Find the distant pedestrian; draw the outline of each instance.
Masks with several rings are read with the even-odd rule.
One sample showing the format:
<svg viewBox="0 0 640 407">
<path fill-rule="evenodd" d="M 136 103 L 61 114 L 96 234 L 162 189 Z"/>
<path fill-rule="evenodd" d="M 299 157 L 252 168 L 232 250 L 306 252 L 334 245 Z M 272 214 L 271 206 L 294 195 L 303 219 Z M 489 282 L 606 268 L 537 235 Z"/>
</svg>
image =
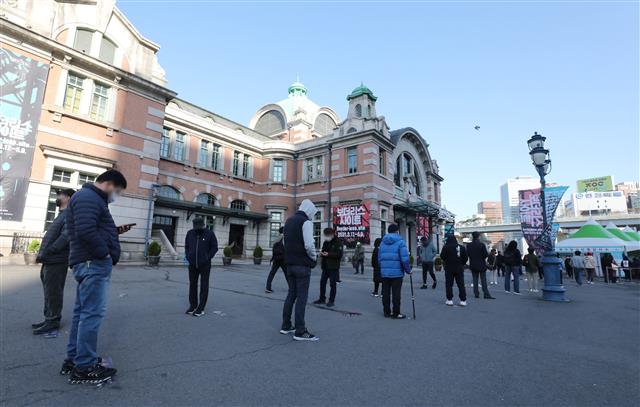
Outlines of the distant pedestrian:
<svg viewBox="0 0 640 407">
<path fill-rule="evenodd" d="M 364 254 L 365 256 L 364 248 L 361 243 L 357 241 L 354 253 L 352 259 L 353 266 L 355 270 L 355 274 L 364 274 Z"/>
<path fill-rule="evenodd" d="M 594 282 L 594 278 L 596 266 L 596 261 L 594 257 L 592 252 L 587 252 L 585 257 L 584 258 L 584 265 L 586 273 L 587 280 L 587 284 L 593 284 Z"/>
<path fill-rule="evenodd" d="M 492 248 L 487 259 L 487 262 L 488 268 L 491 272 L 490 286 L 491 285 L 497 285 L 498 283 L 498 274 L 496 262 L 497 258 L 496 251 L 494 248 Z"/>
<path fill-rule="evenodd" d="M 623 273 L 626 280 L 631 280 L 630 264 L 630 260 L 626 254 L 623 254 L 622 259 L 621 265 L 621 269 Z"/>
<path fill-rule="evenodd" d="M 584 259 L 581 253 L 582 252 L 578 250 L 574 252 L 574 256 L 571 259 L 571 263 L 575 277 L 576 282 L 580 287 L 582 284 L 582 276 L 585 268 Z"/>
<path fill-rule="evenodd" d="M 468 256 L 465 247 L 459 244 L 454 235 L 449 235 L 439 257 L 443 260 L 445 274 L 446 296 L 446 305 L 453 306 L 453 287 L 454 279 L 458 289 L 460 302 L 459 303 L 460 306 L 466 306 L 466 292 L 464 280 L 464 267 L 468 259 Z"/>
<path fill-rule="evenodd" d="M 496 257 L 496 268 L 498 276 L 504 276 L 505 273 L 504 256 L 501 251 L 498 251 Z"/>
<path fill-rule="evenodd" d="M 375 297 L 379 297 L 379 288 L 382 283 L 381 271 L 379 261 L 379 248 L 381 244 L 382 240 L 381 238 L 376 238 L 374 242 L 374 248 L 372 254 L 371 260 L 371 264 L 373 269 L 373 275 L 374 289 L 371 295 Z"/>
<path fill-rule="evenodd" d="M 486 276 L 488 252 L 485 244 L 480 241 L 480 233 L 475 230 L 472 234 L 472 242 L 467 245 L 466 249 L 469 260 L 469 263 L 472 274 L 472 279 L 474 294 L 475 298 L 479 298 L 479 293 L 478 280 L 481 281 L 484 299 L 494 299 L 489 292 L 487 282 Z"/>
<path fill-rule="evenodd" d="M 607 252 L 600 254 L 603 273 L 605 277 L 605 282 L 617 283 L 616 270 L 614 266 L 615 262 L 613 257 L 610 253 Z"/>
<path fill-rule="evenodd" d="M 322 272 L 320 280 L 320 294 L 319 299 L 314 302 L 314 304 L 325 304 L 326 298 L 326 284 L 328 279 L 330 284 L 330 290 L 329 299 L 326 303 L 326 307 L 334 307 L 337 288 L 337 280 L 340 266 L 343 254 L 343 246 L 340 240 L 335 235 L 335 231 L 331 228 L 325 228 L 323 232 L 324 239 L 320 253 L 321 261 L 321 268 Z"/>
<path fill-rule="evenodd" d="M 508 244 L 504 254 L 505 274 L 504 280 L 505 290 L 506 293 L 511 293 L 510 286 L 511 276 L 513 276 L 513 287 L 514 289 L 513 294 L 520 295 L 519 285 L 519 281 L 522 264 L 522 256 L 517 246 L 517 242 L 513 240 Z"/>
<path fill-rule="evenodd" d="M 317 256 L 313 231 L 313 220 L 318 208 L 310 200 L 306 199 L 301 202 L 298 210 L 285 222 L 284 231 L 285 260 L 289 289 L 283 308 L 283 319 L 280 333 L 285 334 L 294 333 L 293 339 L 301 341 L 315 341 L 319 339 L 307 330 L 305 322 L 305 315 L 310 279 L 311 269 L 316 266 Z M 291 324 L 291 317 L 295 304 L 295 326 Z"/>
<path fill-rule="evenodd" d="M 114 202 L 127 185 L 125 177 L 118 170 L 108 170 L 97 177 L 94 183 L 86 183 L 71 199 L 66 210 L 66 228 L 70 241 L 69 264 L 73 270 L 74 277 L 77 282 L 76 297 L 67 348 L 67 357 L 60 371 L 61 375 L 71 373 L 69 383 L 100 383 L 108 380 L 116 374 L 116 369 L 103 366 L 99 361 L 97 354 L 97 343 L 99 330 L 106 311 L 107 294 L 113 265 L 118 263 L 121 251 L 118 235 L 127 232 L 132 225 L 116 226 L 109 210 L 108 204 Z"/>
<path fill-rule="evenodd" d="M 281 269 L 286 281 L 287 277 L 285 261 L 285 250 L 283 242 L 283 235 L 284 227 L 279 227 L 279 235 L 272 247 L 271 268 L 267 279 L 265 293 L 273 293 L 272 286 L 272 282 L 279 268 Z"/>
<path fill-rule="evenodd" d="M 187 232 L 185 240 L 185 251 L 188 263 L 189 279 L 189 307 L 185 314 L 187 314 L 199 317 L 204 315 L 208 297 L 211 266 L 211 261 L 218 250 L 218 243 L 214 232 L 206 228 L 202 217 L 195 217 L 192 222 L 193 228 Z M 198 297 L 198 280 L 200 284 L 200 292 Z"/>
<path fill-rule="evenodd" d="M 528 253 L 524 256 L 523 263 L 526 270 L 527 275 L 528 289 L 529 292 L 538 292 L 538 275 L 539 269 L 541 265 L 538 256 L 537 256 L 533 247 L 528 247 Z"/>
<path fill-rule="evenodd" d="M 423 236 L 420 241 L 422 242 L 418 247 L 417 253 L 418 255 L 418 259 L 417 263 L 421 265 L 422 269 L 422 275 L 423 283 L 420 289 L 428 289 L 427 278 L 429 274 L 433 280 L 432 289 L 435 289 L 437 284 L 436 276 L 434 272 L 434 260 L 437 255 L 437 251 L 431 239 Z"/>
<path fill-rule="evenodd" d="M 567 256 L 564 260 L 565 270 L 566 268 L 567 275 L 569 278 L 573 278 L 573 268 L 571 262 L 571 256 Z"/>
<path fill-rule="evenodd" d="M 388 226 L 388 232 L 382 239 L 378 256 L 382 280 L 382 299 L 384 316 L 388 318 L 403 319 L 407 317 L 400 312 L 401 300 L 401 291 L 404 274 L 411 274 L 411 267 L 409 261 L 409 254 L 407 246 L 405 242 L 399 234 L 399 228 L 395 223 Z M 393 310 L 391 307 L 391 301 L 393 304 Z"/>
<path fill-rule="evenodd" d="M 37 262 L 42 263 L 40 276 L 43 287 L 44 299 L 44 321 L 32 325 L 34 335 L 46 334 L 60 328 L 61 315 L 63 306 L 64 288 L 67 274 L 69 253 L 69 240 L 66 228 L 66 210 L 68 202 L 75 192 L 73 189 L 62 189 L 57 191 L 55 204 L 59 209 L 59 214 L 49 226 L 41 244 L 37 258 Z"/>
</svg>

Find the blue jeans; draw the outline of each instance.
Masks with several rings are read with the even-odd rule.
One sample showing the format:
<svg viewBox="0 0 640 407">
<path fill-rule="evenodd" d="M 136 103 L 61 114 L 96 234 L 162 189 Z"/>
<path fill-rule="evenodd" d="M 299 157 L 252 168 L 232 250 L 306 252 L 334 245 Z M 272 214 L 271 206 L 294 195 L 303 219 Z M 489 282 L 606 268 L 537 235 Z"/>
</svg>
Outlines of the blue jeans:
<svg viewBox="0 0 640 407">
<path fill-rule="evenodd" d="M 76 298 L 67 348 L 67 358 L 73 360 L 77 367 L 81 369 L 95 365 L 97 361 L 97 346 L 98 332 L 106 311 L 107 290 L 109 285 L 112 269 L 112 260 L 110 256 L 104 259 L 87 261 L 73 266 L 74 277 L 77 281 Z"/>
<path fill-rule="evenodd" d="M 291 317 L 295 302 L 295 333 L 300 334 L 304 333 L 306 329 L 305 322 L 305 313 L 309 287 L 311 270 L 308 266 L 291 265 L 287 265 L 287 278 L 289 287 L 288 294 L 285 301 L 283 309 L 283 319 L 282 328 L 285 329 L 291 327 Z"/>
<path fill-rule="evenodd" d="M 505 291 L 510 291 L 510 276 L 513 275 L 514 279 L 514 292 L 519 293 L 519 284 L 520 272 L 521 266 L 511 266 L 507 265 L 505 268 L 505 274 L 504 279 Z"/>
</svg>

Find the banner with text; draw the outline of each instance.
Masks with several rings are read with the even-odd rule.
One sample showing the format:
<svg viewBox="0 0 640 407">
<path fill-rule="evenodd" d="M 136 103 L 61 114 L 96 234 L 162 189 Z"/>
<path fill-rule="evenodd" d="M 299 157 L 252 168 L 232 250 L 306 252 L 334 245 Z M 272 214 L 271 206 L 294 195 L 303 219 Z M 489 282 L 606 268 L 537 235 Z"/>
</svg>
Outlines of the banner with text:
<svg viewBox="0 0 640 407">
<path fill-rule="evenodd" d="M 563 195 L 568 188 L 567 186 L 545 187 L 545 204 L 547 215 L 547 229 L 543 231 L 543 214 L 541 202 L 540 189 L 523 190 L 519 191 L 519 209 L 522 232 L 529 245 L 539 250 L 547 250 L 553 247 L 554 238 L 553 227 L 553 222 L 555 213 Z"/>
<path fill-rule="evenodd" d="M 0 170 L 0 220 L 7 221 L 22 221 L 31 171 L 36 135 L 48 73 L 48 64 L 43 63 L 2 48 L 0 52 L 0 117 L 0 143 L 1 147 Z"/>
<path fill-rule="evenodd" d="M 341 205 L 333 207 L 333 224 L 338 238 L 342 239 L 345 243 L 357 241 L 366 244 L 370 244 L 370 212 L 368 204 L 365 203 L 356 205 Z"/>
</svg>

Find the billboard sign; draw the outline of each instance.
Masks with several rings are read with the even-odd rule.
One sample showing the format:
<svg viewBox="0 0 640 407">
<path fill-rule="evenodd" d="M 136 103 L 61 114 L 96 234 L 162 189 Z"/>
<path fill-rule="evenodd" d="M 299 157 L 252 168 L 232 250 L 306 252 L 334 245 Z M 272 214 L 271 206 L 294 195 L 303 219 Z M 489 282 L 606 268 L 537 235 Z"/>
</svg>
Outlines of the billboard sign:
<svg viewBox="0 0 640 407">
<path fill-rule="evenodd" d="M 49 69 L 49 65 L 2 48 L 0 54 L 0 148 L 1 152 L 0 163 L 0 221 L 22 221 L 31 171 L 37 131 L 41 112 L 42 104 Z"/>
<path fill-rule="evenodd" d="M 599 177 L 580 180 L 577 181 L 576 186 L 577 190 L 575 191 L 579 193 L 590 192 L 606 192 L 614 190 L 613 181 L 612 176 L 602 176 L 604 177 Z"/>
<path fill-rule="evenodd" d="M 368 203 L 353 205 L 341 205 L 333 207 L 333 224 L 337 237 L 346 243 L 355 242 L 359 242 L 366 244 L 370 244 L 370 211 Z"/>
</svg>

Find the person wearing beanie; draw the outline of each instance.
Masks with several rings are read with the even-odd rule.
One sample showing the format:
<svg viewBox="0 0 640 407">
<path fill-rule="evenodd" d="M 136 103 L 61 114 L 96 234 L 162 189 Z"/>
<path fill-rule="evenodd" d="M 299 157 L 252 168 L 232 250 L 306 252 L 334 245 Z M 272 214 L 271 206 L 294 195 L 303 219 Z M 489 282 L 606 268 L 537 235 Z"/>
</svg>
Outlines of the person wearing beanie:
<svg viewBox="0 0 640 407">
<path fill-rule="evenodd" d="M 208 297 L 210 272 L 212 259 L 218 251 L 218 243 L 214 232 L 206 228 L 202 217 L 195 217 L 193 220 L 193 229 L 188 231 L 185 240 L 185 252 L 188 263 L 189 277 L 189 307 L 186 313 L 197 317 L 203 316 Z M 200 283 L 200 293 L 198 297 L 198 279 Z"/>
<path fill-rule="evenodd" d="M 388 233 L 382 238 L 382 242 L 379 249 L 378 258 L 382 280 L 382 299 L 384 316 L 388 318 L 403 319 L 407 317 L 400 313 L 401 291 L 404 274 L 410 274 L 411 270 L 407 245 L 400 235 L 398 226 L 392 223 L 388 228 Z M 391 308 L 391 302 L 393 302 L 393 308 Z"/>
</svg>

